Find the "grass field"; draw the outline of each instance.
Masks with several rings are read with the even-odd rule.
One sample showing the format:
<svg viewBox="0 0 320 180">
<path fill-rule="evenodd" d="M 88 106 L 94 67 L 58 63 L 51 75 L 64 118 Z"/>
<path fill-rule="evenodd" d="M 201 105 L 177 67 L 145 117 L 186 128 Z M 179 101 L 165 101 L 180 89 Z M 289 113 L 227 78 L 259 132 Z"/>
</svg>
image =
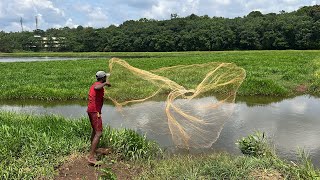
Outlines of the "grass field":
<svg viewBox="0 0 320 180">
<path fill-rule="evenodd" d="M 4 112 L 0 112 L 0 166 L 0 179 L 31 179 L 47 177 L 52 178 L 56 173 L 56 168 L 64 162 L 68 156 L 74 153 L 88 153 L 90 145 L 89 140 L 91 133 L 91 128 L 88 119 L 69 120 L 56 116 L 40 116 L 26 115 Z M 131 160 L 151 159 L 157 156 L 162 156 L 162 152 L 158 145 L 150 141 L 131 130 L 123 129 L 112 129 L 106 126 L 100 145 L 104 147 L 108 147 L 112 149 L 124 159 Z"/>
<path fill-rule="evenodd" d="M 231 51 L 229 52 L 188 52 L 158 53 L 43 53 L 27 54 L 23 53 L 9 54 L 14 56 L 100 56 L 121 57 L 133 66 L 145 70 L 150 70 L 165 67 L 179 65 L 196 64 L 210 62 L 231 62 L 245 69 L 247 75 L 245 80 L 239 90 L 238 95 L 244 96 L 251 95 L 274 96 L 291 96 L 301 94 L 312 94 L 318 96 L 320 95 L 320 79 L 319 75 L 320 67 L 320 51 Z M 37 62 L 26 62 L 0 63 L 1 73 L 0 85 L 1 89 L 0 99 L 34 99 L 53 100 L 86 99 L 89 86 L 95 81 L 95 71 L 102 70 L 108 71 L 108 57 L 87 60 L 65 61 Z M 110 80 L 119 99 L 130 99 L 134 98 L 145 97 L 144 91 L 139 91 L 135 94 L 129 94 L 121 89 L 117 89 L 125 81 L 111 77 Z M 130 56 L 142 56 L 139 58 L 130 58 Z M 149 87 L 143 87 L 147 93 Z M 133 80 L 132 87 L 137 87 Z M 0 54 L 0 56 L 7 56 L 8 54 Z M 180 81 L 185 81 L 185 75 Z"/>
<path fill-rule="evenodd" d="M 168 156 L 163 153 L 156 144 L 130 130 L 122 129 L 117 130 L 106 127 L 100 145 L 104 147 L 112 148 L 114 154 L 129 163 L 134 164 L 140 168 L 142 173 L 137 174 L 136 179 L 257 179 L 263 177 L 267 177 L 293 179 L 311 179 L 319 177 L 319 171 L 313 167 L 309 159 L 305 158 L 297 165 L 286 162 L 273 155 L 260 157 L 244 156 L 235 156 L 224 153 L 219 153 L 203 155 L 180 155 Z M 52 179 L 58 172 L 58 167 L 66 161 L 72 155 L 87 153 L 89 147 L 90 127 L 88 119 L 71 120 L 55 116 L 44 116 L 26 115 L 4 112 L 0 112 L 0 138 L 1 142 L 0 147 L 0 179 Z M 110 163 L 110 161 L 102 161 L 105 163 Z"/>
<path fill-rule="evenodd" d="M 36 56 L 81 57 L 98 57 L 94 59 L 67 61 L 27 62 L 0 63 L 0 100 L 13 99 L 60 100 L 81 100 L 87 98 L 88 88 L 95 80 L 95 73 L 99 70 L 108 71 L 108 60 L 112 57 L 121 57 L 134 67 L 146 70 L 152 70 L 165 67 L 213 62 L 231 62 L 246 70 L 246 79 L 238 91 L 238 95 L 245 96 L 292 96 L 302 94 L 312 94 L 320 97 L 320 51 L 232 51 L 228 52 L 182 52 L 160 53 L 24 53 L 4 54 L 0 52 L 0 57 L 11 56 L 17 57 Z M 218 154 L 198 156 L 177 156 L 161 159 L 153 159 L 157 157 L 162 157 L 162 152 L 156 144 L 130 130 L 122 129 L 118 130 L 106 128 L 100 146 L 111 147 L 127 161 L 142 160 L 144 171 L 138 179 L 154 179 L 158 177 L 178 179 L 196 179 L 200 177 L 204 179 L 256 179 L 262 176 L 271 175 L 276 178 L 299 179 L 307 179 L 319 176 L 319 171 L 314 169 L 308 160 L 302 161 L 302 165 L 292 165 L 276 157 L 264 157 L 260 158 L 244 156 L 233 156 L 226 154 Z M 64 162 L 71 153 L 83 153 L 88 152 L 90 132 L 90 126 L 87 119 L 72 121 L 56 116 L 37 116 L 0 112 L 0 169 L 1 179 L 20 179 L 51 178 L 55 175 L 57 166 Z M 140 87 L 130 93 L 122 88 L 124 84 L 123 80 L 111 76 L 112 87 L 118 99 L 132 99 L 144 97 L 153 90 L 130 79 L 125 80 L 132 83 L 130 88 Z M 183 82 L 194 87 L 197 83 L 184 76 L 175 79 L 179 83 Z"/>
</svg>

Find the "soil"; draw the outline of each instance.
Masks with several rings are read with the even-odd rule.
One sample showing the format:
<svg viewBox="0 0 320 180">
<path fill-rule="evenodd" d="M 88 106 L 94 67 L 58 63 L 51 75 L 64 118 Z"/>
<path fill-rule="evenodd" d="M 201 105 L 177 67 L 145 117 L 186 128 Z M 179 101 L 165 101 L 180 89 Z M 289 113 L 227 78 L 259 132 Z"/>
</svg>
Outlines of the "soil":
<svg viewBox="0 0 320 180">
<path fill-rule="evenodd" d="M 254 179 L 269 180 L 280 180 L 284 179 L 283 175 L 276 170 L 256 170 L 252 172 L 251 175 L 252 177 L 253 175 Z"/>
<path fill-rule="evenodd" d="M 136 165 L 132 162 L 128 162 L 121 159 L 115 154 L 111 153 L 107 155 L 99 154 L 97 159 L 101 162 L 100 166 L 94 166 L 89 164 L 87 160 L 86 155 L 83 154 L 79 155 L 72 155 L 68 158 L 67 162 L 58 168 L 58 175 L 53 179 L 60 180 L 75 180 L 79 179 L 80 180 L 84 179 L 89 180 L 96 180 L 103 175 L 106 175 L 101 171 L 105 170 L 111 173 L 106 173 L 109 175 L 111 174 L 116 176 L 116 179 L 123 180 L 127 180 L 132 179 L 136 176 L 142 172 L 142 167 Z"/>
<path fill-rule="evenodd" d="M 58 174 L 54 179 L 57 180 L 98 180 L 99 178 L 104 179 L 112 179 L 114 178 L 103 178 L 103 175 L 109 175 L 115 175 L 115 179 L 122 180 L 128 180 L 132 179 L 142 173 L 143 169 L 142 165 L 138 165 L 131 161 L 126 161 L 122 159 L 116 154 L 109 151 L 103 151 L 109 154 L 104 154 L 98 153 L 97 159 L 101 162 L 100 166 L 93 166 L 88 163 L 87 158 L 85 154 L 73 154 L 67 158 L 66 163 L 57 168 Z M 285 179 L 281 173 L 276 170 L 270 169 L 258 169 L 251 172 L 250 174 L 254 179 L 271 180 L 278 180 Z"/>
<path fill-rule="evenodd" d="M 297 91 L 295 92 L 302 93 L 303 93 L 307 91 L 308 89 L 307 85 L 303 84 L 301 84 L 297 86 L 295 90 Z"/>
</svg>

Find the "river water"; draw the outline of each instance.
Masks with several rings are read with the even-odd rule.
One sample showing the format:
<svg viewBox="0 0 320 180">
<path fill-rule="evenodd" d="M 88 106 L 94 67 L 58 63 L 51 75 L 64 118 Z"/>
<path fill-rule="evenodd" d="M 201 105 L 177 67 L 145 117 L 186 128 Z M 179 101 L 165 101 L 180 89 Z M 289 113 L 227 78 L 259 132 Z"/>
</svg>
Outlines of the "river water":
<svg viewBox="0 0 320 180">
<path fill-rule="evenodd" d="M 298 148 L 301 148 L 309 152 L 313 162 L 317 167 L 320 167 L 320 118 L 319 114 L 320 106 L 320 99 L 315 97 L 305 95 L 287 99 L 281 99 L 257 97 L 239 97 L 236 102 L 234 111 L 225 123 L 218 139 L 210 148 L 202 151 L 226 151 L 235 154 L 241 154 L 236 145 L 237 140 L 250 134 L 257 130 L 264 131 L 275 147 L 277 154 L 289 160 L 295 161 L 297 157 Z M 163 147 L 172 150 L 174 146 L 168 135 L 152 134 L 152 126 L 148 126 L 150 131 L 146 132 L 140 127 L 153 119 L 152 115 L 159 108 L 164 106 L 164 102 L 144 102 L 136 107 L 134 113 L 130 113 L 129 120 L 127 115 L 125 119 L 116 109 L 113 105 L 105 104 L 103 108 L 102 115 L 104 124 L 108 124 L 112 127 L 116 128 L 123 127 L 133 129 L 142 134 L 147 133 L 147 137 L 156 141 Z M 49 103 L 26 101 L 6 101 L 0 103 L 0 110 L 7 111 L 13 111 L 21 113 L 46 114 L 56 114 L 70 118 L 86 117 L 86 102 L 53 102 Z M 196 104 L 208 101 L 204 98 L 198 99 Z M 153 127 L 155 131 L 158 127 Z"/>
<path fill-rule="evenodd" d="M 45 56 L 43 57 L 0 57 L 0 63 L 3 62 L 26 62 L 43 61 L 58 61 L 73 60 L 90 59 L 98 59 L 102 58 L 109 59 L 115 56 L 94 57 L 51 57 Z M 119 58 L 150 58 L 150 56 L 116 56 Z"/>
<path fill-rule="evenodd" d="M 0 57 L 0 62 L 25 62 L 42 61 L 55 61 L 60 60 L 58 61 L 63 60 L 74 60 L 85 59 L 89 59 L 91 58 L 74 57 Z"/>
</svg>

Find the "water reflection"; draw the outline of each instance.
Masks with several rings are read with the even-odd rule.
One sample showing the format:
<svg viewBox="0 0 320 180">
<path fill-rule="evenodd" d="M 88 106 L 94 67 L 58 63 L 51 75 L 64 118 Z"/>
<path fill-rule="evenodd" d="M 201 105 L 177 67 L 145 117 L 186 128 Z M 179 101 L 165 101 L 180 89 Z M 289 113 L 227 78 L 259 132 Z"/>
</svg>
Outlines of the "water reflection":
<svg viewBox="0 0 320 180">
<path fill-rule="evenodd" d="M 0 57 L 0 62 L 26 62 L 43 61 L 48 61 L 65 60 L 74 60 L 85 59 L 89 59 L 91 58 L 83 57 Z"/>
<path fill-rule="evenodd" d="M 310 154 L 313 158 L 314 163 L 319 167 L 320 163 L 318 159 L 320 156 L 319 152 L 320 142 L 319 140 L 320 136 L 319 126 L 320 128 L 320 119 L 319 115 L 320 99 L 308 96 L 301 96 L 291 99 L 284 100 L 276 103 L 271 103 L 265 106 L 248 106 L 245 102 L 237 103 L 237 110 L 233 115 L 230 121 L 226 123 L 218 141 L 213 145 L 220 149 L 235 153 L 240 153 L 238 149 L 234 146 L 234 142 L 241 137 L 251 134 L 255 130 L 265 131 L 275 145 L 277 152 L 280 156 L 285 157 L 290 160 L 296 160 L 298 147 L 302 148 L 310 152 Z"/>
<path fill-rule="evenodd" d="M 136 58 L 147 58 L 156 57 L 154 56 L 94 56 L 82 57 L 81 55 L 78 57 L 50 57 L 46 56 L 42 57 L 0 57 L 0 62 L 26 62 L 43 61 L 52 61 L 63 60 L 61 61 L 68 60 L 73 60 L 90 59 L 98 59 L 102 58 L 109 59 L 113 57 L 124 58 L 131 58 L 129 59 Z"/>
<path fill-rule="evenodd" d="M 273 142 L 279 155 L 290 160 L 296 160 L 298 147 L 302 148 L 309 151 L 315 165 L 320 167 L 319 156 L 320 158 L 320 119 L 319 115 L 320 105 L 320 99 L 309 96 L 300 96 L 289 99 L 273 102 L 269 100 L 262 100 L 268 104 L 264 104 L 260 101 L 255 102 L 251 99 L 247 102 L 242 99 L 237 101 L 235 110 L 230 119 L 226 122 L 218 140 L 213 144 L 212 149 L 226 151 L 237 154 L 240 153 L 235 144 L 236 140 L 253 133 L 256 130 L 264 131 Z M 109 124 L 113 127 L 124 127 L 134 129 L 141 133 L 147 133 L 148 137 L 157 141 L 164 147 L 172 147 L 173 143 L 170 140 L 170 135 L 165 133 L 159 134 L 157 131 L 163 123 L 155 124 L 152 126 L 146 126 L 156 117 L 160 117 L 164 116 L 156 113 L 156 109 L 163 108 L 164 102 L 147 102 L 135 106 L 137 112 L 123 116 L 111 105 L 106 104 L 103 109 L 103 122 Z M 0 102 L 0 110 L 21 112 L 24 113 L 47 114 L 58 114 L 67 117 L 77 118 L 78 117 L 86 116 L 86 102 L 70 104 L 50 105 L 39 105 L 24 103 Z M 149 127 L 147 132 L 140 127 Z M 195 104 L 195 110 L 198 106 L 198 100 Z M 204 97 L 203 101 L 206 101 Z"/>
</svg>

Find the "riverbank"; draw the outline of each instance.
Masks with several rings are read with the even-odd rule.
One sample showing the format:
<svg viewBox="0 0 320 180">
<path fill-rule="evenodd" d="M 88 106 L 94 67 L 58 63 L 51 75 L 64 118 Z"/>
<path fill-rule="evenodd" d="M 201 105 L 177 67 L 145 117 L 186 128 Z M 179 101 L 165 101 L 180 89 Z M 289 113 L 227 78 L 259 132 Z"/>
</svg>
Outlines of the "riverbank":
<svg viewBox="0 0 320 180">
<path fill-rule="evenodd" d="M 90 146 L 89 139 L 91 135 L 91 127 L 88 119 L 84 118 L 73 120 L 69 120 L 62 117 L 52 115 L 50 116 L 37 116 L 20 114 L 5 112 L 0 112 L 0 137 L 1 141 L 0 148 L 0 169 L 1 179 L 32 179 L 44 177 L 48 178 L 52 178 L 56 175 L 58 167 L 69 159 L 71 154 L 87 153 Z M 126 160 L 146 160 L 162 156 L 162 152 L 158 145 L 153 142 L 146 140 L 146 138 L 135 133 L 134 131 L 125 129 L 112 129 L 106 126 L 100 145 L 111 149 L 120 158 Z"/>
<path fill-rule="evenodd" d="M 77 179 L 76 175 L 84 177 L 91 174 L 96 174 L 99 176 L 120 177 L 120 174 L 127 174 L 133 179 L 163 179 L 167 178 L 182 179 L 192 179 L 201 177 L 205 179 L 221 179 L 225 178 L 230 179 L 245 179 L 256 178 L 264 176 L 269 176 L 278 178 L 301 179 L 306 179 L 319 176 L 319 171 L 313 167 L 308 158 L 302 159 L 301 164 L 297 163 L 290 163 L 282 160 L 275 156 L 265 156 L 261 157 L 245 156 L 236 156 L 224 153 L 220 153 L 197 155 L 179 155 L 169 156 L 163 154 L 156 144 L 130 130 L 121 129 L 117 130 L 106 127 L 101 142 L 101 147 L 111 149 L 111 154 L 99 157 L 103 165 L 99 168 L 89 167 L 83 159 L 89 147 L 90 127 L 87 119 L 69 120 L 55 116 L 39 116 L 18 114 L 5 112 L 1 112 L 0 115 L 1 128 L 0 133 L 1 142 L 0 147 L 1 152 L 0 157 L 0 169 L 1 179 L 21 179 L 72 177 Z M 85 172 L 89 174 L 82 174 Z"/>
</svg>

